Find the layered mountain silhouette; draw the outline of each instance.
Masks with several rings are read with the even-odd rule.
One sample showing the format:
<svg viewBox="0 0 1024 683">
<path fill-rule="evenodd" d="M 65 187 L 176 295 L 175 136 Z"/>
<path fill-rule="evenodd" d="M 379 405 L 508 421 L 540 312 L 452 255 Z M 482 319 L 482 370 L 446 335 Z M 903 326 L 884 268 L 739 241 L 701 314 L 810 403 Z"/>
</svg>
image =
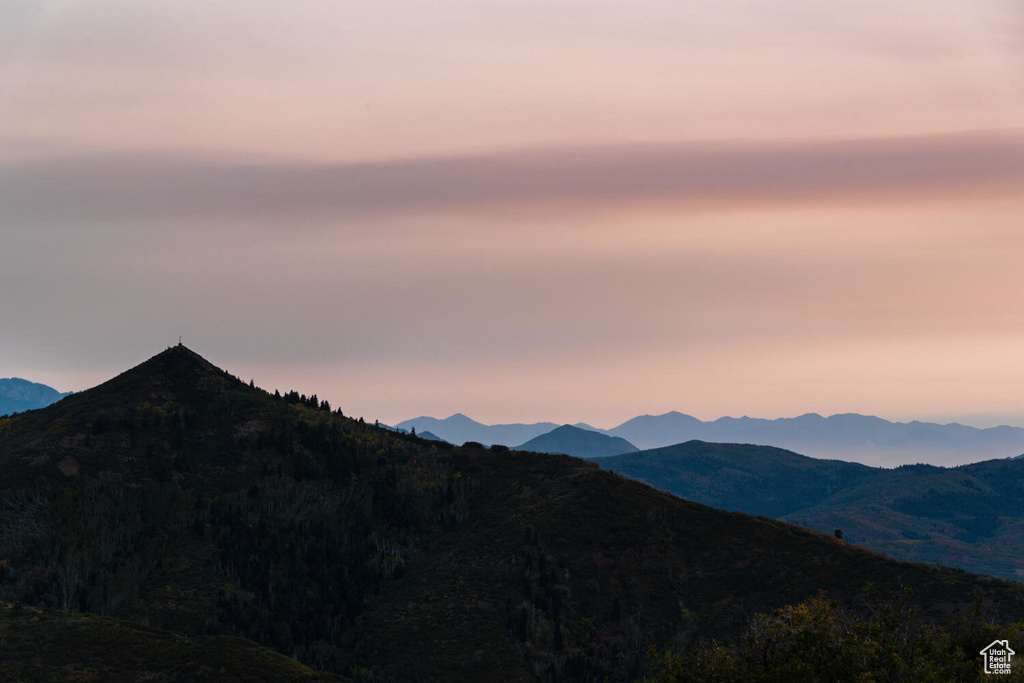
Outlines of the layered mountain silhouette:
<svg viewBox="0 0 1024 683">
<path fill-rule="evenodd" d="M 558 424 L 551 422 L 543 422 L 527 424 L 521 423 L 488 425 L 476 421 L 459 412 L 447 418 L 441 419 L 423 416 L 401 422 L 395 426 L 399 429 L 405 431 L 415 428 L 417 432 L 428 431 L 453 444 L 462 444 L 468 442 L 476 442 L 486 446 L 497 444 L 512 447 L 558 428 Z M 601 431 L 583 423 L 577 423 L 575 427 L 592 431 Z"/>
<path fill-rule="evenodd" d="M 1024 578 L 1024 539 L 1019 532 L 1024 525 L 1024 461 L 1002 458 L 953 468 L 913 464 L 889 470 L 834 460 L 821 460 L 770 447 L 694 442 L 596 460 L 601 467 L 645 482 L 686 499 L 726 509 L 776 518 L 828 533 L 841 528 L 845 539 L 902 559 L 942 564 L 1017 580 Z"/>
<path fill-rule="evenodd" d="M 18 378 L 5 378 L 0 380 L 0 416 L 16 412 L 20 412 L 45 407 L 71 394 L 72 392 L 62 393 L 46 385 Z"/>
<path fill-rule="evenodd" d="M 919 422 L 900 423 L 858 414 L 840 414 L 827 417 L 812 413 L 793 418 L 767 419 L 725 417 L 706 422 L 685 414 L 673 411 L 665 414 L 638 416 L 606 431 L 582 423 L 574 426 L 625 439 L 641 449 L 659 448 L 692 440 L 725 443 L 745 443 L 778 447 L 819 458 L 844 460 L 877 466 L 893 466 L 918 463 L 955 465 L 995 458 L 1013 457 L 1024 451 L 1024 428 L 1005 426 L 982 429 L 963 425 Z M 405 428 L 427 429 L 454 444 L 470 440 L 486 444 L 498 443 L 511 446 L 551 431 L 557 425 L 546 423 L 486 426 L 460 414 L 443 420 L 422 417 L 400 423 Z"/>
<path fill-rule="evenodd" d="M 564 425 L 549 432 L 536 437 L 516 447 L 514 449 L 544 453 L 557 453 L 582 457 L 597 457 L 610 456 L 638 451 L 636 447 L 624 439 L 569 425 Z"/>
<path fill-rule="evenodd" d="M 273 667 L 301 676 L 299 666 L 253 654 L 268 667 L 264 673 L 236 670 L 250 640 L 317 669 L 366 681 L 634 681 L 649 671 L 651 647 L 664 651 L 704 637 L 737 640 L 754 615 L 822 594 L 856 610 L 866 583 L 883 592 L 911 588 L 921 618 L 952 628 L 979 595 L 987 618 L 1012 618 L 1024 612 L 1024 585 L 956 570 L 896 561 L 827 535 L 782 522 L 688 502 L 573 457 L 444 444 L 366 424 L 291 390 L 277 396 L 245 383 L 179 344 L 103 384 L 44 408 L 0 419 L 0 630 L 5 636 L 0 678 L 59 681 L 71 666 L 95 680 L 188 680 L 188 672 L 236 680 L 276 680 Z M 234 664 L 202 651 L 208 637 L 223 638 Z M 59 639 L 63 654 L 51 656 Z"/>
<path fill-rule="evenodd" d="M 425 440 L 438 441 L 446 441 L 436 435 L 428 431 L 424 431 L 416 435 Z"/>
<path fill-rule="evenodd" d="M 607 432 L 628 439 L 642 449 L 656 448 L 692 440 L 728 443 L 746 443 L 779 447 L 820 458 L 845 460 L 880 466 L 892 466 L 922 462 L 939 465 L 956 465 L 988 459 L 1013 456 L 1024 450 L 1024 429 L 1006 426 L 981 429 L 955 423 L 942 425 L 915 421 L 907 423 L 891 422 L 877 417 L 854 414 L 840 414 L 827 417 L 812 413 L 793 418 L 766 419 L 725 417 L 705 423 L 689 416 L 674 412 L 656 416 L 642 416 L 628 421 Z"/>
</svg>

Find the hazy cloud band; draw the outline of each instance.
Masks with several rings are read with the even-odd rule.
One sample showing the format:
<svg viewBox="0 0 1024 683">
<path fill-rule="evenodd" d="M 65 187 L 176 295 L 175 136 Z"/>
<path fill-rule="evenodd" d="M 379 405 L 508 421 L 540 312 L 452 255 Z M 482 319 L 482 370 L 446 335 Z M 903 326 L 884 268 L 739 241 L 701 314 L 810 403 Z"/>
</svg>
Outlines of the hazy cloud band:
<svg viewBox="0 0 1024 683">
<path fill-rule="evenodd" d="M 337 164 L 267 163 L 208 161 L 199 156 L 146 154 L 7 161 L 0 165 L 0 212 L 8 226 L 84 220 L 130 221 L 311 215 L 348 216 L 557 203 L 601 205 L 664 201 L 697 206 L 722 206 L 784 202 L 853 202 L 1012 191 L 1024 184 L 1024 131 L 998 132 L 832 142 L 643 145 L 515 151 L 468 156 Z"/>
</svg>

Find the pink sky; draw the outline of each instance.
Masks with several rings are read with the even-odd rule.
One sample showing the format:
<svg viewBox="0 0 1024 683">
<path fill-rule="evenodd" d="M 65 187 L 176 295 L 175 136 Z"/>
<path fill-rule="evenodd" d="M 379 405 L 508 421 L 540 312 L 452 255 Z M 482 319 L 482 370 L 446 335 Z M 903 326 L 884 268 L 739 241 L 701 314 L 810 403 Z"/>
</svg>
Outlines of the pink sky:
<svg viewBox="0 0 1024 683">
<path fill-rule="evenodd" d="M 861 412 L 889 418 L 1024 424 L 1024 278 L 1024 10 L 1014 0 L 945 0 L 905 3 L 720 0 L 715 2 L 495 1 L 373 2 L 355 9 L 323 2 L 15 2 L 0 7 L 0 376 L 19 376 L 63 389 L 86 389 L 178 340 L 230 371 L 265 387 L 314 392 L 350 413 L 384 421 L 461 412 L 484 421 L 584 421 L 607 428 L 637 414 L 678 410 L 699 416 Z"/>
</svg>

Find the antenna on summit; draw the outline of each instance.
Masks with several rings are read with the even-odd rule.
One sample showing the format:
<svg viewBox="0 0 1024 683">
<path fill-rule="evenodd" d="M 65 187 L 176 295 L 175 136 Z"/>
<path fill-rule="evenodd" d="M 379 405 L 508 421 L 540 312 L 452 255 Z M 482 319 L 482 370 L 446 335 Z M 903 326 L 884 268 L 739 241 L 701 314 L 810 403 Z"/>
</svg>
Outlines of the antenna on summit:
<svg viewBox="0 0 1024 683">
<path fill-rule="evenodd" d="M 179 339 L 178 346 L 182 346 L 182 338 L 179 334 Z"/>
</svg>

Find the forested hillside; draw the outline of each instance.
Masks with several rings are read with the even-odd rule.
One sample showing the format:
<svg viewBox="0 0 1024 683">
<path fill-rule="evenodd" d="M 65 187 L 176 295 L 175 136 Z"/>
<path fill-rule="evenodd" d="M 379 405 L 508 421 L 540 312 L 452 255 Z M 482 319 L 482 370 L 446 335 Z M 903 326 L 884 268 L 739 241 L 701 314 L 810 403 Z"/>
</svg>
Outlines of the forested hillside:
<svg viewBox="0 0 1024 683">
<path fill-rule="evenodd" d="M 708 637 L 739 639 L 751 615 L 796 603 L 821 593 L 854 610 L 865 583 L 888 591 L 911 585 L 922 619 L 952 624 L 980 596 L 984 618 L 1015 618 L 1024 613 L 1024 590 L 1021 585 L 945 569 L 895 562 L 817 532 L 684 501 L 571 457 L 432 443 L 351 419 L 315 396 L 271 394 L 231 376 L 179 345 L 102 385 L 44 409 L 0 420 L 0 600 L 28 608 L 107 615 L 182 636 L 242 636 L 321 670 L 363 681 L 632 681 L 652 672 L 651 647 L 679 650 Z M 21 656 L 32 658 L 32 644 L 20 640 Z"/>
</svg>

